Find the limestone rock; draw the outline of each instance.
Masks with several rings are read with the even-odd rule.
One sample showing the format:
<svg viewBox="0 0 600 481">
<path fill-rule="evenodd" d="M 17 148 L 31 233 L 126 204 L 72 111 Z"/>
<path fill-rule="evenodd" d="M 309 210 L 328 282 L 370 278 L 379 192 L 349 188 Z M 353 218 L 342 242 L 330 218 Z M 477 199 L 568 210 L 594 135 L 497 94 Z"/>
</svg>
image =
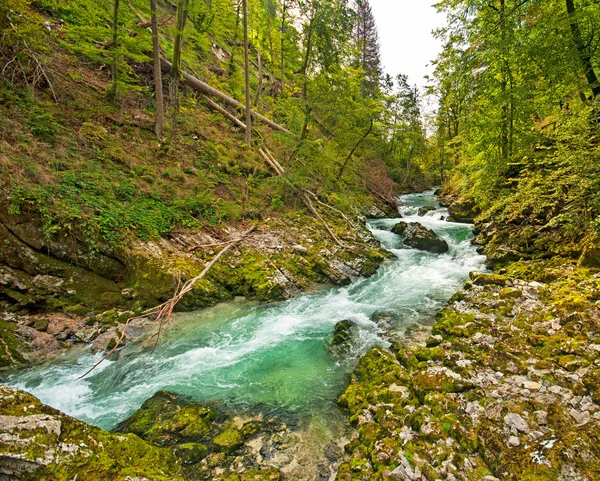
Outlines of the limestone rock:
<svg viewBox="0 0 600 481">
<path fill-rule="evenodd" d="M 448 252 L 449 248 L 448 243 L 444 240 L 440 239 L 436 233 L 416 222 L 407 223 L 403 222 L 397 224 L 392 228 L 392 232 L 396 234 L 404 237 L 404 245 L 423 250 L 439 254 Z"/>
<path fill-rule="evenodd" d="M 527 423 L 522 416 L 516 413 L 508 413 L 504 418 L 505 424 L 509 429 L 519 431 L 523 433 L 529 433 L 530 429 Z"/>
</svg>

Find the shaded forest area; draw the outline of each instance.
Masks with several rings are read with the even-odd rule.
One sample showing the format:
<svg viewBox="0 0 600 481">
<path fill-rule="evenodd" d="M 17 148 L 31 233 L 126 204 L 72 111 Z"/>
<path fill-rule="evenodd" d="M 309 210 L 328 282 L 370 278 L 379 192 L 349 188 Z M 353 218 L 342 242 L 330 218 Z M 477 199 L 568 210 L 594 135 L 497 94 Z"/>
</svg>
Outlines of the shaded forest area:
<svg viewBox="0 0 600 481">
<path fill-rule="evenodd" d="M 597 233 L 600 222 L 600 157 L 599 153 L 600 85 L 597 77 L 600 70 L 600 9 L 597 2 L 582 0 L 522 1 L 500 0 L 495 2 L 463 1 L 441 1 L 437 7 L 449 17 L 448 27 L 437 33 L 446 41 L 443 53 L 439 56 L 431 89 L 440 99 L 435 138 L 441 152 L 455 162 L 454 175 L 446 190 L 463 195 L 462 204 L 474 216 L 481 215 L 479 225 L 488 244 L 487 250 L 491 263 L 503 263 L 524 258 L 546 258 L 557 256 L 577 259 L 587 248 L 590 265 L 597 265 Z M 494 251 L 501 246 L 501 255 Z"/>
</svg>

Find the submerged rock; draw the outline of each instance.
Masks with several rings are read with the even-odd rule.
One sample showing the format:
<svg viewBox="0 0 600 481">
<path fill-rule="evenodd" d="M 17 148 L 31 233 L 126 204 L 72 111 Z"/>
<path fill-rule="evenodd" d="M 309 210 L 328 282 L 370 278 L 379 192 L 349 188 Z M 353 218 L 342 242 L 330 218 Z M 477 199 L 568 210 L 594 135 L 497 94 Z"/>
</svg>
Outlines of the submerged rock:
<svg viewBox="0 0 600 481">
<path fill-rule="evenodd" d="M 423 206 L 425 207 L 421 207 L 418 211 L 418 216 L 422 217 L 426 215 L 429 211 L 430 212 L 437 210 L 438 209 L 434 206 Z"/>
<path fill-rule="evenodd" d="M 404 245 L 435 253 L 446 253 L 449 249 L 448 243 L 444 240 L 440 239 L 436 233 L 420 224 L 416 222 L 407 223 L 401 222 L 392 227 L 392 232 L 396 234 L 404 237 Z"/>
</svg>

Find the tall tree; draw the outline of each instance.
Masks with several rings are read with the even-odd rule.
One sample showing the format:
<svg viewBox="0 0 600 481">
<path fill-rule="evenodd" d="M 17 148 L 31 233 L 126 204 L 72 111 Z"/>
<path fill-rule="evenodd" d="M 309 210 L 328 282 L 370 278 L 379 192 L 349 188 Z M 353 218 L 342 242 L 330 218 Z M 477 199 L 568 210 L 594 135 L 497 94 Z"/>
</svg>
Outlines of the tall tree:
<svg viewBox="0 0 600 481">
<path fill-rule="evenodd" d="M 157 15 L 157 0 L 151 0 L 151 25 L 152 33 L 153 55 L 153 67 L 155 91 L 156 117 L 155 131 L 159 141 L 160 146 L 162 147 L 164 143 L 164 101 L 162 81 L 161 61 L 160 54 L 160 46 L 158 26 Z"/>
<path fill-rule="evenodd" d="M 177 115 L 179 112 L 179 87 L 182 75 L 181 62 L 181 54 L 183 43 L 184 31 L 188 15 L 189 0 L 179 0 L 177 10 L 176 27 L 176 31 L 173 49 L 173 56 L 171 73 L 172 77 L 170 92 L 173 107 L 172 110 L 172 117 L 170 121 L 170 128 L 166 146 L 170 145 L 174 134 Z"/>
<path fill-rule="evenodd" d="M 592 55 L 589 49 L 589 43 L 587 46 L 584 41 L 583 37 L 577 16 L 576 8 L 573 0 L 566 0 L 566 7 L 569 18 L 570 27 L 575 45 L 584 70 L 587 81 L 596 98 L 600 93 L 600 84 L 592 63 Z"/>
<path fill-rule="evenodd" d="M 358 51 L 358 65 L 364 71 L 365 75 L 364 89 L 366 93 L 372 93 L 379 85 L 381 73 L 381 66 L 379 40 L 378 32 L 375 20 L 369 0 L 355 0 L 354 5 L 356 16 L 355 35 L 355 39 Z"/>
<path fill-rule="evenodd" d="M 177 83 L 181 77 L 181 55 L 183 40 L 185 26 L 187 21 L 189 0 L 179 0 L 177 10 L 176 31 L 173 49 L 172 74 Z"/>
<path fill-rule="evenodd" d="M 252 120 L 251 101 L 250 83 L 249 50 L 248 25 L 248 11 L 247 0 L 242 0 L 244 37 L 244 57 L 245 79 L 246 116 L 246 142 L 250 147 L 252 143 L 252 129 L 251 124 Z"/>
</svg>

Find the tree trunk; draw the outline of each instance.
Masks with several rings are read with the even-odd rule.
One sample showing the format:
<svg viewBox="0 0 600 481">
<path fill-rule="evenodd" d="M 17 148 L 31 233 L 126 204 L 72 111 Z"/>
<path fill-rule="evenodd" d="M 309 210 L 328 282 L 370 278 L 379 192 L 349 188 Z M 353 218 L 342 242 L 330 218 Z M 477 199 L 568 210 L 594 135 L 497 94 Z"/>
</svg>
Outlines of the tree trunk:
<svg viewBox="0 0 600 481">
<path fill-rule="evenodd" d="M 263 83 L 263 74 L 264 76 L 263 69 L 261 50 L 257 50 L 258 70 L 258 75 L 257 73 L 258 80 L 258 84 L 255 95 L 254 104 L 256 106 L 258 105 L 262 91 Z"/>
<path fill-rule="evenodd" d="M 252 143 L 252 129 L 251 125 L 252 119 L 250 83 L 249 58 L 248 22 L 248 15 L 247 0 L 242 0 L 244 31 L 244 59 L 246 99 L 246 142 L 250 147 Z"/>
<path fill-rule="evenodd" d="M 118 24 L 119 14 L 120 0 L 114 0 L 113 20 L 112 31 L 112 46 L 113 54 L 111 74 L 112 78 L 111 96 L 113 100 L 116 100 L 118 93 L 118 51 L 119 47 L 118 42 Z"/>
<path fill-rule="evenodd" d="M 282 10 L 281 33 L 281 82 L 285 81 L 285 53 L 284 51 L 285 41 L 284 37 L 285 33 L 285 23 L 287 7 L 287 3 L 286 0 L 283 0 Z"/>
<path fill-rule="evenodd" d="M 181 77 L 181 53 L 183 41 L 183 34 L 187 18 L 189 0 L 179 0 L 177 11 L 176 29 L 176 33 L 173 50 L 173 59 L 172 63 L 173 67 L 171 73 L 173 77 L 178 81 Z"/>
<path fill-rule="evenodd" d="M 177 116 L 179 112 L 179 85 L 182 77 L 181 60 L 181 53 L 183 42 L 184 31 L 187 18 L 189 0 L 179 0 L 177 11 L 176 28 L 176 32 L 173 50 L 173 59 L 171 73 L 173 79 L 171 84 L 170 93 L 172 101 L 172 116 L 170 120 L 170 130 L 166 145 L 170 145 L 175 131 L 175 127 L 177 123 Z"/>
<path fill-rule="evenodd" d="M 158 26 L 157 17 L 157 4 L 156 0 L 151 0 L 151 24 L 152 32 L 153 54 L 153 66 L 155 90 L 156 118 L 155 131 L 161 147 L 164 145 L 164 101 L 162 81 L 162 74 L 160 54 L 160 47 Z"/>
<path fill-rule="evenodd" d="M 341 179 L 346 167 L 357 149 L 373 130 L 374 124 L 373 120 L 371 120 L 369 129 L 367 131 L 356 144 L 351 151 L 342 166 L 341 166 L 337 177 L 338 181 Z"/>
<path fill-rule="evenodd" d="M 586 48 L 576 15 L 576 9 L 574 4 L 574 0 L 566 0 L 566 6 L 567 12 L 570 18 L 570 25 L 573 38 L 580 60 L 583 66 L 588 84 L 596 98 L 600 94 L 600 83 L 593 67 L 592 61 L 592 57 L 588 49 Z"/>
<path fill-rule="evenodd" d="M 204 94 L 215 97 L 236 108 L 246 109 L 245 105 L 232 98 L 202 81 L 183 71 L 182 74 L 183 79 L 188 86 Z M 284 127 L 274 122 L 266 117 L 255 111 L 251 111 L 253 116 L 272 128 L 290 135 L 294 136 L 294 134 Z M 163 58 L 162 57 L 161 62 L 163 73 L 169 73 L 172 69 L 172 64 Z"/>
</svg>

